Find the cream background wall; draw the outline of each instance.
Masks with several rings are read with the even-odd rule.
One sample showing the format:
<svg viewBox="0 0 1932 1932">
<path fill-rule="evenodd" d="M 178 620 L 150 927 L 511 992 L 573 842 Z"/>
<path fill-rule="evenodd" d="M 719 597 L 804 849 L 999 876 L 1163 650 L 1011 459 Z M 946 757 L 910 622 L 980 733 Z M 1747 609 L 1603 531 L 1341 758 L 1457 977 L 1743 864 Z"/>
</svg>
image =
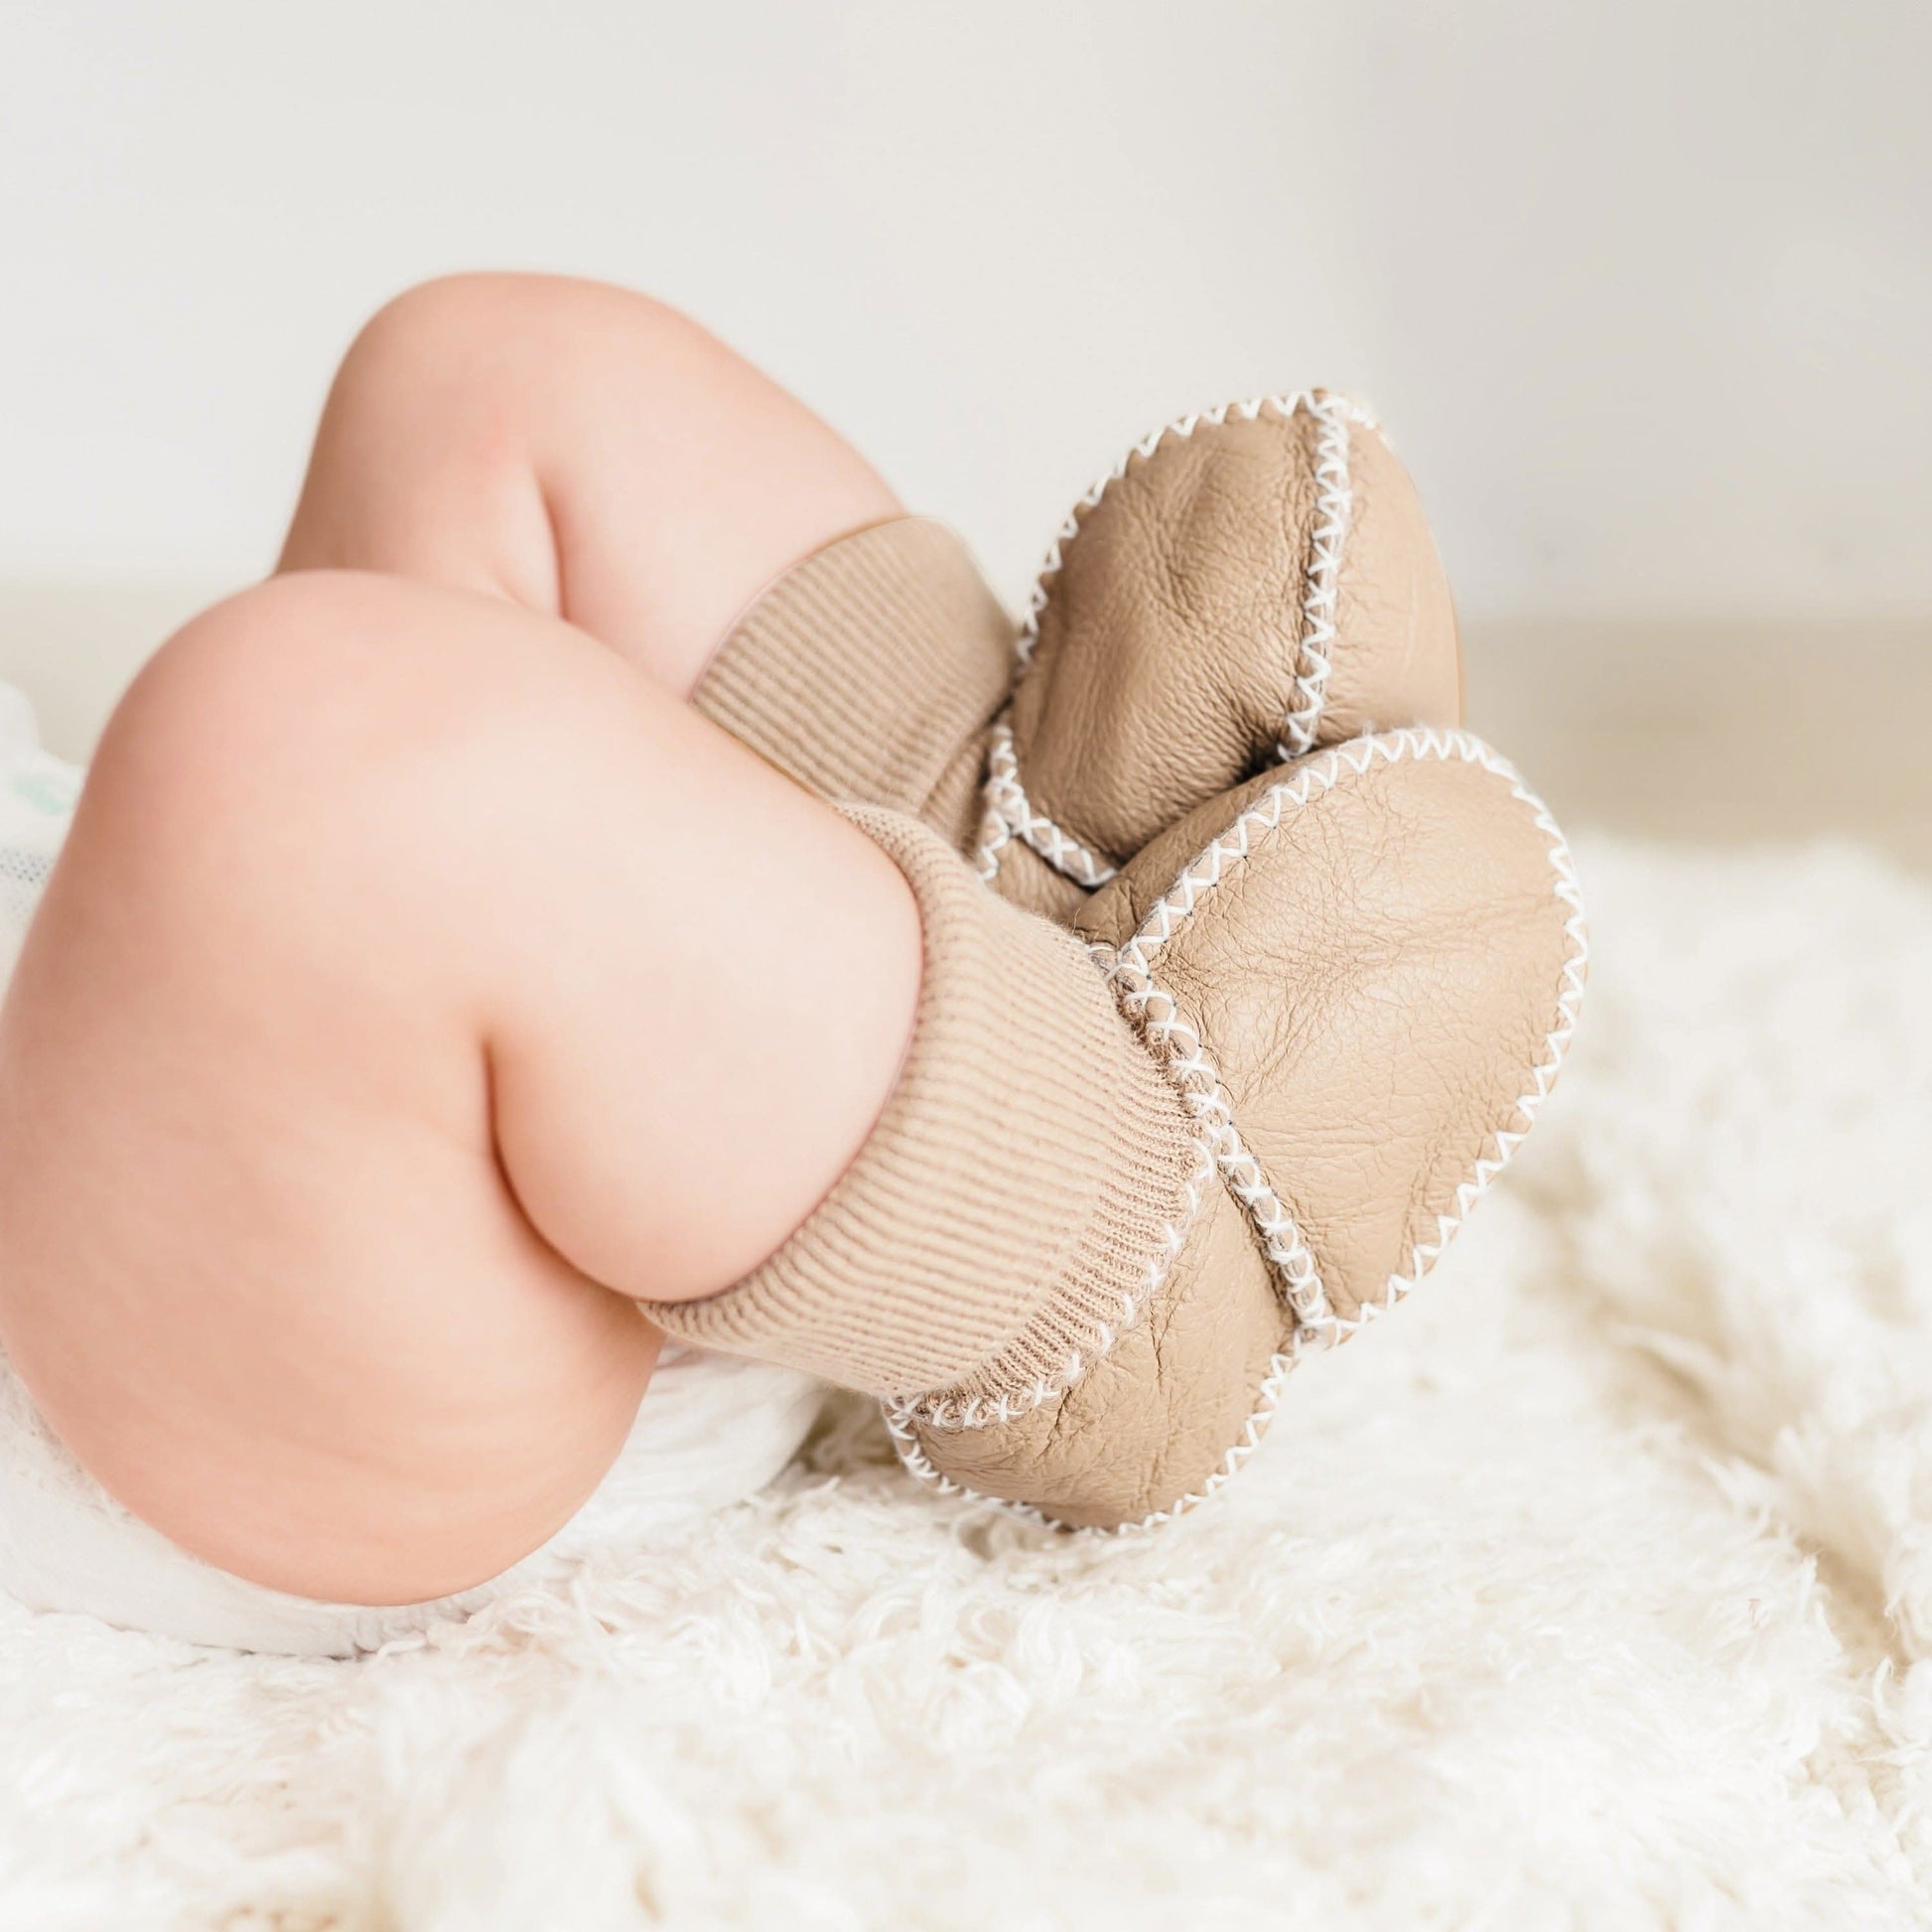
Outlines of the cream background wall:
<svg viewBox="0 0 1932 1932">
<path fill-rule="evenodd" d="M 1359 390 L 1382 411 L 1421 477 L 1469 613 L 1852 615 L 1932 611 L 1932 11 L 1917 0 L 1313 3 L 1303 0 L 978 0 L 974 3 L 609 0 L 336 0 L 324 7 L 207 0 L 0 0 L 0 574 L 164 570 L 207 581 L 258 571 L 270 555 L 331 362 L 372 305 L 424 274 L 483 263 L 572 270 L 640 284 L 693 309 L 850 430 L 915 501 L 961 520 L 1009 590 L 1019 586 L 1070 494 L 1142 428 L 1190 405 L 1316 378 Z"/>
</svg>

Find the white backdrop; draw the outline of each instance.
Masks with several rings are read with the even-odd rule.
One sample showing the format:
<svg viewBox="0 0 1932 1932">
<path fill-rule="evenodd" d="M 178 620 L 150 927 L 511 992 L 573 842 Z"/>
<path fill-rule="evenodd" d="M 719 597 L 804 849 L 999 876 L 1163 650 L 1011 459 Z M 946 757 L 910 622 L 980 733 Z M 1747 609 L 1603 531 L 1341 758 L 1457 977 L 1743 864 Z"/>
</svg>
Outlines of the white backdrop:
<svg viewBox="0 0 1932 1932">
<path fill-rule="evenodd" d="M 1020 584 L 1069 496 L 1138 432 L 1180 408 L 1311 378 L 1356 388 L 1382 411 L 1422 479 L 1468 612 L 1869 614 L 1932 610 L 1932 10 L 1918 0 L 1563 0 L 1311 4 L 1305 0 L 870 0 L 805 7 L 774 0 L 336 1 L 325 7 L 238 0 L 0 0 L 0 573 L 104 567 L 238 576 L 268 561 L 331 365 L 361 316 L 410 280 L 463 265 L 548 266 L 641 284 L 696 311 L 856 436 L 913 501 L 960 520 L 1009 589 Z"/>
</svg>

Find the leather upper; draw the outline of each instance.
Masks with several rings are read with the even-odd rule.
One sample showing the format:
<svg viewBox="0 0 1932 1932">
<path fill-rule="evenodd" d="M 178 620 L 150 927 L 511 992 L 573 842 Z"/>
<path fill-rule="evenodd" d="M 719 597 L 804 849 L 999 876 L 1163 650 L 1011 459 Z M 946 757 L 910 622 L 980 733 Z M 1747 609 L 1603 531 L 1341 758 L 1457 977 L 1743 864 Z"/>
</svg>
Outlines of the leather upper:
<svg viewBox="0 0 1932 1932">
<path fill-rule="evenodd" d="M 1014 693 L 1013 727 L 1025 783 L 1036 807 L 1116 863 L 1271 759 L 1292 715 L 1311 712 L 1312 744 L 1329 744 L 1371 728 L 1459 722 L 1460 676 L 1454 618 L 1446 579 L 1412 483 L 1378 432 L 1331 402 L 1327 418 L 1307 406 L 1205 421 L 1140 449 L 1078 518 L 1045 579 L 1031 660 Z M 1310 628 L 1329 609 L 1336 635 L 1316 659 Z"/>
</svg>

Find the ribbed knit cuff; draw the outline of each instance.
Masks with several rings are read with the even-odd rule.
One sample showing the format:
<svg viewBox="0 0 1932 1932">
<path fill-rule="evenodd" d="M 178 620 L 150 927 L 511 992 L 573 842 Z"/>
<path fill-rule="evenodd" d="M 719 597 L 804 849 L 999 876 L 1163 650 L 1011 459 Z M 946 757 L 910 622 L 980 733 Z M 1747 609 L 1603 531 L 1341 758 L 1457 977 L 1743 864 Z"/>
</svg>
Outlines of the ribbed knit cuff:
<svg viewBox="0 0 1932 1932">
<path fill-rule="evenodd" d="M 901 517 L 852 533 L 801 561 L 761 594 L 737 621 L 692 694 L 695 708 L 824 798 L 920 811 L 965 743 L 975 737 L 1004 702 L 1014 672 L 1014 629 L 957 534 L 930 518 Z"/>
<path fill-rule="evenodd" d="M 732 1290 L 697 1303 L 647 1305 L 645 1311 L 669 1332 L 707 1346 L 773 1360 L 876 1395 L 1021 1393 L 1057 1376 L 1136 1304 L 1170 1239 L 1194 1163 L 1193 1138 L 1178 1096 L 1126 1024 L 1080 943 L 1059 927 L 1001 902 L 939 837 L 908 817 L 857 808 L 849 815 L 899 864 L 919 900 L 924 932 L 924 980 L 905 1067 L 871 1137 L 829 1195 L 771 1259 Z"/>
</svg>

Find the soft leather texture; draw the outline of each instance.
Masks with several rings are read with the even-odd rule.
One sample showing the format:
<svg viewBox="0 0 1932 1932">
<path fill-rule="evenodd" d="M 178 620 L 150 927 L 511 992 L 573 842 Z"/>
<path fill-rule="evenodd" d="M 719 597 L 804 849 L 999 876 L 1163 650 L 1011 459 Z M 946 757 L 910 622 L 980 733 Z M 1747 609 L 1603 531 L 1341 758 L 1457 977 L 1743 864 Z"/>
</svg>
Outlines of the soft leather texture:
<svg viewBox="0 0 1932 1932">
<path fill-rule="evenodd" d="M 1317 518 L 1316 419 L 1304 409 L 1203 423 L 1135 454 L 1062 543 L 1060 568 L 1047 581 L 1032 661 L 1015 690 L 1012 722 L 1024 780 L 1036 808 L 1116 863 L 1192 809 L 1246 777 L 1271 757 L 1301 696 L 1308 585 Z M 1460 677 L 1453 614 L 1444 573 L 1410 479 L 1374 429 L 1349 424 L 1350 511 L 1338 567 L 1338 627 L 1316 743 L 1332 743 L 1364 728 L 1458 722 Z"/>
<path fill-rule="evenodd" d="M 1087 891 L 1050 865 L 1026 844 L 1016 839 L 1001 850 L 993 885 L 1001 897 L 1012 903 L 1064 924 L 1069 923 L 1088 897 Z"/>
<path fill-rule="evenodd" d="M 1351 507 L 1338 578 L 1337 638 L 1314 744 L 1328 746 L 1368 733 L 1415 725 L 1456 725 L 1461 717 L 1462 675 L 1456 620 L 1449 585 L 1413 480 L 1384 438 L 1369 428 L 1353 426 L 1350 438 Z"/>
<path fill-rule="evenodd" d="M 1215 1063 L 1238 1129 L 1311 1247 L 1333 1312 L 1346 1322 L 1411 1268 L 1501 1130 L 1525 1125 L 1519 1104 L 1563 1015 L 1570 907 L 1557 897 L 1548 839 L 1512 782 L 1477 761 L 1422 756 L 1353 767 L 1335 760 L 1336 782 L 1259 831 L 1150 958 L 1155 981 L 1173 996 Z M 923 1428 L 920 1447 L 942 1473 L 989 1493 L 1023 1499 L 1071 1524 L 1116 1524 L 1169 1508 L 1206 1483 L 1241 1439 L 1274 1351 L 1288 1345 L 1293 1323 L 1247 1216 L 1218 1178 L 1150 1315 L 1063 1397 L 1016 1423 L 972 1430 Z M 1109 947 L 1126 942 L 1199 852 L 1298 772 L 1268 772 L 1202 807 L 1155 841 L 1078 912 L 1075 930 Z"/>
<path fill-rule="evenodd" d="M 1344 1320 L 1384 1295 L 1419 1243 L 1430 1239 L 1498 1130 L 1518 1126 L 1518 1105 L 1561 1018 L 1571 907 L 1556 897 L 1548 837 L 1509 779 L 1462 758 L 1408 758 L 1341 772 L 1335 786 L 1284 814 L 1152 957 L 1154 976 L 1193 1020 L 1232 1097 L 1236 1122 L 1311 1246 L 1331 1308 Z M 1294 777 L 1294 768 L 1263 775 L 1171 828 L 1079 913 L 1075 929 L 1108 941 L 1131 933 L 1177 873 L 1242 811 Z"/>
</svg>

